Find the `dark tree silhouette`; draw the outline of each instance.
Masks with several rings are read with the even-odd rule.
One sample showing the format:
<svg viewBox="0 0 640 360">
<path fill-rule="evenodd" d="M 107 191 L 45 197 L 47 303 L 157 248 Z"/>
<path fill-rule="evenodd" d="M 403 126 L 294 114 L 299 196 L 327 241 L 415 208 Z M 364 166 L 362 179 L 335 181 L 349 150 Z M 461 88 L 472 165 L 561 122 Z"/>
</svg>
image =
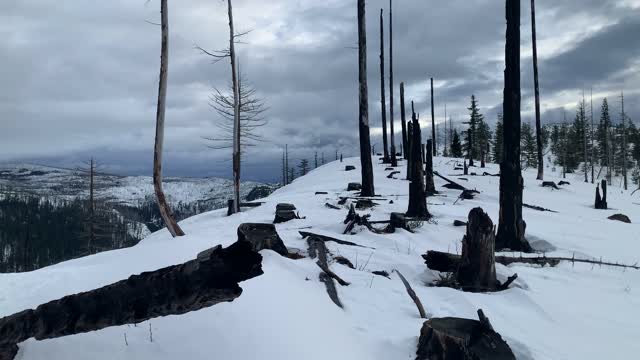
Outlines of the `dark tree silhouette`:
<svg viewBox="0 0 640 360">
<path fill-rule="evenodd" d="M 525 223 L 522 217 L 522 206 L 523 182 L 520 163 L 521 99 L 520 76 L 520 0 L 506 0 L 506 17 L 507 23 L 505 53 L 505 61 L 506 65 L 504 73 L 505 80 L 503 110 L 504 118 L 504 157 L 500 166 L 501 170 L 500 179 L 500 212 L 498 230 L 496 240 L 496 250 L 509 248 L 514 251 L 523 251 L 528 252 L 532 250 L 525 237 Z"/>
<path fill-rule="evenodd" d="M 389 87 L 390 95 L 389 93 L 390 101 L 390 136 L 391 164 L 393 167 L 397 166 L 397 161 L 395 144 L 394 121 L 394 90 L 393 86 L 394 82 L 393 77 L 393 33 L 392 10 L 392 0 L 389 0 L 389 59 L 390 65 L 389 63 L 390 82 Z"/>
<path fill-rule="evenodd" d="M 408 159 L 408 142 L 406 124 L 405 102 L 404 99 L 404 82 L 401 82 L 400 85 L 401 121 L 402 129 L 402 135 L 403 155 L 404 159 Z"/>
<path fill-rule="evenodd" d="M 383 9 L 380 9 L 380 58 L 379 56 L 380 64 L 381 94 L 381 117 L 382 121 L 383 141 L 383 162 L 388 163 L 390 162 L 387 133 L 386 104 L 385 88 L 385 84 L 384 51 L 384 30 Z"/>
<path fill-rule="evenodd" d="M 536 29 L 535 6 L 535 0 L 531 0 L 531 16 L 532 36 L 533 58 L 534 85 L 535 97 L 536 132 L 537 158 L 537 180 L 544 180 L 544 167 L 542 135 L 542 131 L 540 113 L 540 96 L 539 91 L 538 68 L 537 50 Z"/>
<path fill-rule="evenodd" d="M 369 152 L 371 148 L 368 114 L 368 97 L 367 74 L 367 57 L 365 9 L 365 0 L 358 0 L 357 4 L 358 22 L 359 61 L 359 130 L 360 152 L 361 166 L 362 186 L 361 195 L 366 196 L 375 196 L 372 162 L 372 158 Z"/>
</svg>

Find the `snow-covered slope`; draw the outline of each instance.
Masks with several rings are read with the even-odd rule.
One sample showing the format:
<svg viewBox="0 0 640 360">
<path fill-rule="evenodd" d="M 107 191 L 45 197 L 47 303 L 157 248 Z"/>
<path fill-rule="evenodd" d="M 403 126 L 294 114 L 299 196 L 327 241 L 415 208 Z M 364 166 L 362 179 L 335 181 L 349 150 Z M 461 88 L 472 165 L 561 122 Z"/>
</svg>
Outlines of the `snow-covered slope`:
<svg viewBox="0 0 640 360">
<path fill-rule="evenodd" d="M 439 275 L 427 269 L 420 255 L 431 249 L 458 252 L 464 229 L 451 226 L 454 219 L 465 220 L 470 209 L 481 206 L 498 223 L 498 177 L 469 177 L 464 185 L 482 191 L 478 198 L 453 204 L 460 191 L 441 189 L 442 180 L 434 179 L 443 196 L 429 198 L 429 210 L 436 218 L 411 233 L 402 230 L 390 235 L 377 235 L 364 230 L 353 236 L 341 236 L 346 212 L 325 207 L 326 202 L 336 203 L 338 194 L 344 194 L 348 182 L 359 181 L 359 171 L 344 172 L 344 165 L 360 166 L 358 158 L 324 165 L 271 195 L 264 205 L 227 218 L 223 209 L 195 216 L 181 223 L 188 236 L 173 240 L 165 230 L 153 234 L 133 248 L 102 253 L 23 274 L 0 274 L 0 317 L 73 293 L 93 289 L 138 273 L 193 259 L 198 252 L 218 244 L 229 245 L 236 240 L 236 227 L 243 222 L 272 222 L 277 202 L 293 202 L 305 218 L 276 226 L 287 247 L 306 250 L 306 242 L 296 233 L 300 228 L 356 242 L 375 249 L 357 248 L 328 243 L 331 253 L 349 258 L 358 269 L 354 270 L 333 262 L 332 269 L 352 285 L 338 289 L 345 310 L 333 305 L 318 278 L 319 269 L 311 259 L 289 260 L 269 251 L 262 251 L 264 275 L 241 283 L 244 292 L 237 300 L 185 315 L 155 319 L 142 324 L 110 328 L 101 331 L 45 341 L 29 340 L 20 345 L 19 359 L 317 359 L 382 360 L 414 358 L 420 328 L 423 322 L 395 273 L 391 280 L 372 275 L 370 271 L 398 269 L 408 278 L 431 317 L 453 316 L 476 318 L 476 310 L 481 307 L 499 333 L 506 339 L 520 359 L 629 359 L 640 353 L 640 271 L 565 262 L 553 268 L 496 265 L 500 281 L 517 272 L 519 277 L 508 291 L 490 294 L 472 294 L 446 288 L 427 287 Z M 558 191 L 540 187 L 533 171 L 525 172 L 525 202 L 559 211 L 554 213 L 524 209 L 528 238 L 549 255 L 590 257 L 633 264 L 640 259 L 640 226 L 607 220 L 610 215 L 621 212 L 640 223 L 640 208 L 628 193 L 615 188 L 609 192 L 609 206 L 617 210 L 601 211 L 593 210 L 594 185 L 575 182 Z M 406 211 L 408 186 L 405 180 L 387 179 L 383 165 L 375 166 L 376 192 L 388 199 L 371 211 L 372 220 L 388 219 L 390 211 Z M 435 158 L 435 169 L 445 175 L 454 173 L 450 159 Z M 497 166 L 489 165 L 487 172 L 498 172 Z M 315 195 L 316 191 L 328 191 L 330 195 Z M 551 172 L 547 180 L 559 180 Z"/>
</svg>

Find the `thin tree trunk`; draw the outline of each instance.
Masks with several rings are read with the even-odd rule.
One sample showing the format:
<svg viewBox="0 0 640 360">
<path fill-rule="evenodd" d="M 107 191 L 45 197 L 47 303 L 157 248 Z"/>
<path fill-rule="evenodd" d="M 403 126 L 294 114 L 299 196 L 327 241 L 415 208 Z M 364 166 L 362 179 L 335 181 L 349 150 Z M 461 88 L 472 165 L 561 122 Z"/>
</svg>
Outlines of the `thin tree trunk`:
<svg viewBox="0 0 640 360">
<path fill-rule="evenodd" d="M 421 153 L 422 149 L 421 142 L 421 132 L 419 122 L 417 115 L 413 111 L 411 130 L 412 134 L 410 168 L 411 166 L 411 177 L 409 187 L 409 204 L 406 216 L 424 219 L 429 219 L 431 216 L 428 211 L 426 199 L 424 178 L 423 157 Z"/>
<path fill-rule="evenodd" d="M 389 57 L 390 65 L 389 63 L 390 82 L 389 86 L 390 94 L 390 136 L 391 158 L 391 164 L 393 167 L 397 166 L 397 161 L 395 144 L 394 123 L 394 91 L 393 84 L 394 86 L 393 75 L 393 33 L 392 10 L 392 0 L 389 0 L 389 50 Z"/>
<path fill-rule="evenodd" d="M 162 186 L 162 162 L 164 135 L 165 111 L 167 88 L 168 62 L 168 35 L 169 31 L 168 26 L 168 11 L 167 0 L 161 0 L 161 61 L 159 81 L 159 87 L 156 122 L 156 129 L 154 151 L 154 159 L 153 178 L 155 195 L 161 216 L 168 230 L 173 237 L 185 235 L 176 221 L 167 202 Z"/>
<path fill-rule="evenodd" d="M 361 167 L 362 185 L 361 196 L 375 196 L 372 162 L 372 158 L 369 153 L 371 147 L 370 142 L 370 135 L 368 115 L 368 98 L 367 75 L 367 58 L 366 31 L 365 8 L 365 0 L 358 0 L 357 4 L 358 8 L 358 30 L 359 52 L 359 131 L 360 149 Z"/>
<path fill-rule="evenodd" d="M 538 75 L 537 43 L 536 36 L 535 4 L 535 0 L 531 0 L 531 14 L 532 36 L 533 58 L 534 83 L 535 93 L 535 104 L 536 126 L 537 157 L 538 165 L 537 180 L 544 180 L 544 166 L 542 132 L 540 110 L 539 80 Z"/>
<path fill-rule="evenodd" d="M 380 9 L 380 55 L 379 59 L 380 63 L 381 94 L 381 117 L 382 121 L 383 141 L 383 163 L 389 163 L 390 159 L 388 145 L 387 131 L 386 110 L 385 80 L 384 55 L 384 38 L 383 9 Z"/>
<path fill-rule="evenodd" d="M 626 125 L 626 116 L 624 106 L 624 95 L 622 92 L 621 97 L 621 107 L 622 111 L 621 116 L 623 136 L 622 135 L 623 141 L 622 147 L 623 163 L 623 170 L 624 190 L 628 189 L 627 163 L 627 156 Z"/>
<path fill-rule="evenodd" d="M 594 140 L 595 136 L 594 131 L 593 105 L 593 90 L 591 87 L 590 107 L 591 129 L 591 183 L 594 184 L 595 182 L 595 167 L 594 163 L 595 159 L 595 149 Z"/>
<path fill-rule="evenodd" d="M 445 102 L 444 110 L 445 108 L 444 125 L 444 150 L 443 150 L 445 155 L 448 154 L 447 148 L 448 144 L 447 122 L 447 105 Z"/>
<path fill-rule="evenodd" d="M 434 99 L 434 93 L 433 82 L 433 78 L 431 78 L 430 81 L 431 106 L 432 128 L 433 150 L 433 155 L 437 157 L 437 151 L 436 132 L 435 120 Z"/>
<path fill-rule="evenodd" d="M 503 107 L 504 121 L 504 158 L 500 166 L 501 170 L 500 179 L 500 207 L 498 231 L 496 241 L 496 249 L 503 249 L 508 248 L 514 251 L 531 251 L 531 247 L 525 239 L 525 223 L 522 217 L 522 207 L 523 179 L 521 173 L 520 157 L 521 123 L 520 52 L 520 0 L 506 0 L 506 18 L 507 22 L 505 56 L 506 67 L 504 72 L 505 82 Z"/>
<path fill-rule="evenodd" d="M 405 107 L 404 90 L 404 82 L 400 82 L 400 92 L 401 114 L 402 137 L 403 151 L 403 155 L 404 159 L 408 159 L 408 154 L 409 152 L 408 147 L 408 143 L 407 132 Z"/>
<path fill-rule="evenodd" d="M 586 125 L 587 127 L 586 118 L 586 112 L 585 108 L 586 104 L 585 102 L 584 91 L 583 92 L 583 96 L 581 110 L 581 117 L 583 132 L 583 145 L 584 177 L 584 182 L 588 184 L 588 169 L 587 140 L 587 132 Z"/>
<path fill-rule="evenodd" d="M 90 187 L 89 202 L 90 224 L 90 232 L 89 237 L 88 250 L 89 254 L 92 254 L 92 246 L 94 246 L 96 241 L 95 216 L 95 210 L 94 187 L 94 183 L 95 167 L 93 158 L 91 158 L 90 163 Z"/>
<path fill-rule="evenodd" d="M 231 65 L 234 107 L 233 148 L 233 165 L 234 187 L 234 208 L 235 212 L 240 212 L 240 113 L 239 84 L 236 67 L 235 40 L 232 5 L 231 0 L 228 0 L 228 14 L 230 34 L 230 39 L 229 52 Z"/>
</svg>

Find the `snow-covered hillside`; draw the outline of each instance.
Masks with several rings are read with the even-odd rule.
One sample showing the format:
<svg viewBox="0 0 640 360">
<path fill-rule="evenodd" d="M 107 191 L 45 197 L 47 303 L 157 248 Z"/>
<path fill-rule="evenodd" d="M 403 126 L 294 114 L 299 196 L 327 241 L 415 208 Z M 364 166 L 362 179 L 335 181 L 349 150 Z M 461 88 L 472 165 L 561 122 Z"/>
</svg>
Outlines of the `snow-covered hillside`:
<svg viewBox="0 0 640 360">
<path fill-rule="evenodd" d="M 88 176 L 77 170 L 27 164 L 6 164 L 0 166 L 0 185 L 15 190 L 41 195 L 54 196 L 58 198 L 70 200 L 80 197 L 84 198 L 88 196 Z M 226 206 L 227 199 L 231 197 L 233 189 L 233 182 L 227 179 L 217 178 L 200 178 L 166 177 L 164 181 L 164 189 L 170 202 L 176 203 L 180 202 L 188 204 L 203 201 L 215 203 L 216 207 Z M 95 176 L 96 186 L 96 196 L 101 199 L 120 204 L 134 206 L 139 206 L 144 202 L 146 197 L 153 195 L 153 185 L 151 176 L 122 176 L 103 173 L 99 173 Z M 241 187 L 242 197 L 246 196 L 253 188 L 262 184 L 254 182 L 243 182 Z"/>
<path fill-rule="evenodd" d="M 306 251 L 307 245 L 298 233 L 300 229 L 345 239 L 374 249 L 366 249 L 326 243 L 332 253 L 352 260 L 356 270 L 332 262 L 331 269 L 352 285 L 337 289 L 345 310 L 333 305 L 318 277 L 319 270 L 312 259 L 290 260 L 268 250 L 262 251 L 264 275 L 239 284 L 245 290 L 237 300 L 188 314 L 155 319 L 141 324 L 109 328 L 101 331 L 44 341 L 29 340 L 21 344 L 17 359 L 219 359 L 392 360 L 414 358 L 422 320 L 395 273 L 390 279 L 373 275 L 370 271 L 399 269 L 407 278 L 432 317 L 454 316 L 477 319 L 476 310 L 482 308 L 495 328 L 510 345 L 519 359 L 631 359 L 640 354 L 640 271 L 595 265 L 562 263 L 552 268 L 497 264 L 498 279 L 502 281 L 515 272 L 520 276 L 508 290 L 490 294 L 465 293 L 457 290 L 426 286 L 439 277 L 437 273 L 428 269 L 420 255 L 429 250 L 459 252 L 464 229 L 452 225 L 453 219 L 465 220 L 471 208 L 481 206 L 498 223 L 498 177 L 469 176 L 459 182 L 482 193 L 474 199 L 454 203 L 460 191 L 442 189 L 443 180 L 434 179 L 442 196 L 429 197 L 429 209 L 435 219 L 411 233 L 401 230 L 389 235 L 376 235 L 364 229 L 355 235 L 342 235 L 346 210 L 329 209 L 324 203 L 337 203 L 338 196 L 346 194 L 347 183 L 360 181 L 359 159 L 353 158 L 323 166 L 270 195 L 262 206 L 226 218 L 224 209 L 195 216 L 180 223 L 188 236 L 173 240 L 165 229 L 153 234 L 134 247 L 77 259 L 29 273 L 0 274 L 0 317 L 67 295 L 100 287 L 135 274 L 190 260 L 199 252 L 218 244 L 229 245 L 236 240 L 236 229 L 242 222 L 272 222 L 277 202 L 293 202 L 305 218 L 277 225 L 278 232 L 288 247 Z M 613 187 L 609 193 L 609 206 L 615 210 L 593 210 L 595 186 L 575 181 L 559 190 L 541 187 L 535 179 L 535 170 L 525 172 L 524 202 L 558 211 L 554 213 L 524 209 L 528 241 L 551 256 L 595 258 L 632 264 L 640 260 L 640 209 L 629 193 Z M 408 183 L 399 179 L 387 179 L 383 164 L 374 165 L 376 192 L 387 199 L 370 211 L 372 220 L 387 220 L 391 212 L 406 212 Z M 434 158 L 435 169 L 456 179 L 451 159 Z M 615 212 L 627 214 L 635 224 L 627 224 L 606 219 Z M 344 165 L 356 165 L 357 171 L 344 172 Z M 497 165 L 488 165 L 487 172 L 498 173 Z M 546 180 L 560 180 L 551 172 Z M 315 195 L 315 191 L 326 191 L 329 195 Z"/>
</svg>

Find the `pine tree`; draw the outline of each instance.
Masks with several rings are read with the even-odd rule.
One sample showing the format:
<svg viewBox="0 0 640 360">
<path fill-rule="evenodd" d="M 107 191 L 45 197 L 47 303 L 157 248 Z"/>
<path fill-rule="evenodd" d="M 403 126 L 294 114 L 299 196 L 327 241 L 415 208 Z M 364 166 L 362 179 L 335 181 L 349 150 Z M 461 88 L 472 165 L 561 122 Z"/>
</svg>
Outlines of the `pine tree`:
<svg viewBox="0 0 640 360">
<path fill-rule="evenodd" d="M 493 138 L 493 148 L 492 159 L 494 163 L 499 164 L 502 162 L 503 154 L 503 118 L 502 114 L 498 114 L 498 118 Z"/>
<path fill-rule="evenodd" d="M 608 139 L 611 129 L 611 121 L 608 104 L 607 98 L 604 98 L 602 103 L 601 110 L 601 115 L 596 134 L 596 138 L 598 143 L 598 155 L 600 162 L 601 166 L 608 166 L 609 143 Z"/>
<path fill-rule="evenodd" d="M 530 167 L 534 168 L 538 166 L 537 157 L 537 144 L 535 135 L 531 124 L 527 123 L 523 123 L 521 129 L 521 163 L 526 167 Z"/>
<path fill-rule="evenodd" d="M 305 176 L 309 171 L 309 163 L 307 159 L 302 159 L 299 164 L 298 167 L 300 176 Z"/>
<path fill-rule="evenodd" d="M 483 167 L 487 157 L 490 153 L 491 130 L 490 127 L 486 121 L 485 122 L 482 116 L 481 116 L 478 123 L 476 139 L 477 150 Z"/>
<path fill-rule="evenodd" d="M 469 166 L 473 166 L 473 159 L 478 159 L 480 151 L 479 143 L 477 138 L 478 136 L 478 129 L 479 125 L 483 120 L 483 115 L 479 111 L 475 95 L 471 95 L 471 105 L 468 109 L 470 112 L 470 116 L 469 121 L 464 124 L 470 125 L 469 126 L 466 132 L 465 141 L 465 146 L 466 156 L 469 160 Z"/>
<path fill-rule="evenodd" d="M 461 158 L 463 155 L 462 145 L 460 139 L 457 129 L 454 129 L 453 134 L 451 148 L 451 156 L 455 158 Z"/>
</svg>

